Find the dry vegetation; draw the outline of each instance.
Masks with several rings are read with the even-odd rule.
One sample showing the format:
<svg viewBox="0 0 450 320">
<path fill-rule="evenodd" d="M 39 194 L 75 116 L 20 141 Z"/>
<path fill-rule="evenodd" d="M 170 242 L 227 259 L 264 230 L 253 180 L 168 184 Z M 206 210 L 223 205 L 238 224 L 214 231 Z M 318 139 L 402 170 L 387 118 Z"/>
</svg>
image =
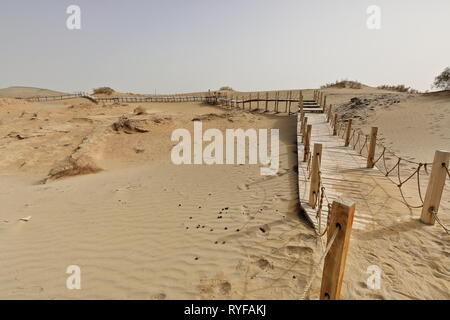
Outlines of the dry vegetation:
<svg viewBox="0 0 450 320">
<path fill-rule="evenodd" d="M 93 89 L 93 93 L 96 94 L 102 94 L 111 95 L 115 92 L 112 88 L 108 87 L 101 87 Z"/>
<path fill-rule="evenodd" d="M 362 88 L 362 84 L 361 83 L 357 81 L 345 80 L 341 80 L 333 83 L 328 83 L 320 87 L 323 89 L 328 88 L 343 88 L 360 89 Z"/>
<path fill-rule="evenodd" d="M 380 89 L 392 91 L 408 93 L 419 93 L 419 91 L 410 87 L 406 87 L 405 85 L 381 85 L 383 86 L 379 86 L 376 88 Z"/>
<path fill-rule="evenodd" d="M 450 68 L 448 67 L 444 69 L 444 70 L 441 74 L 436 77 L 433 86 L 436 88 L 446 90 L 450 90 Z"/>
</svg>

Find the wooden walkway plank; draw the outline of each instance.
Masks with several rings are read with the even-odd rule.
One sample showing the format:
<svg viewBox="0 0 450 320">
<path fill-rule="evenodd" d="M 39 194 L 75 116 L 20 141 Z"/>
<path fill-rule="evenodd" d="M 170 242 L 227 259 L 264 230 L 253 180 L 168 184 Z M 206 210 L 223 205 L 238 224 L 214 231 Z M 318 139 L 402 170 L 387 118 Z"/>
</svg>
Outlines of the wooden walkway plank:
<svg viewBox="0 0 450 320">
<path fill-rule="evenodd" d="M 333 136 L 333 130 L 326 120 L 326 114 L 308 114 L 308 123 L 312 125 L 311 144 L 319 143 L 323 145 L 321 164 L 321 180 L 324 187 L 326 196 L 321 214 L 321 226 L 319 227 L 316 216 L 316 210 L 309 206 L 309 167 L 307 162 L 303 162 L 304 158 L 304 148 L 300 131 L 298 131 L 298 161 L 299 165 L 298 174 L 299 199 L 303 208 L 306 212 L 307 217 L 317 230 L 324 230 L 326 226 L 328 213 L 327 203 L 335 201 L 356 201 L 356 211 L 353 228 L 363 230 L 373 230 L 380 227 L 376 222 L 379 218 L 378 214 L 382 213 L 384 218 L 392 214 L 393 219 L 406 219 L 411 217 L 412 210 L 404 205 L 397 187 L 376 168 L 367 168 L 367 158 L 362 156 L 350 147 L 345 147 L 345 140 L 338 136 Z M 388 202 L 401 203 L 401 207 L 397 205 L 395 209 L 386 208 Z M 415 190 L 410 189 L 408 193 L 416 195 Z M 300 125 L 300 115 L 298 115 L 298 128 Z M 420 210 L 413 213 L 420 215 Z"/>
</svg>

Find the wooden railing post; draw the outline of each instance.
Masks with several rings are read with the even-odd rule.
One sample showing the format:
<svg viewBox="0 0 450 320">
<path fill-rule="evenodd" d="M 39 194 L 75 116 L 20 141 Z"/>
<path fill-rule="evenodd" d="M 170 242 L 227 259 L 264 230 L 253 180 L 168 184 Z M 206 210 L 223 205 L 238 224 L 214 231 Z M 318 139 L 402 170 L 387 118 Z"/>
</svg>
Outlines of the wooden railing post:
<svg viewBox="0 0 450 320">
<path fill-rule="evenodd" d="M 300 129 L 299 127 L 300 132 L 297 134 L 302 135 L 303 135 L 303 127 L 305 115 L 306 114 L 302 111 L 300 114 Z"/>
<path fill-rule="evenodd" d="M 324 112 L 325 112 L 327 100 L 327 96 L 324 95 L 323 104 L 322 108 Z"/>
<path fill-rule="evenodd" d="M 300 90 L 299 101 L 298 105 L 299 111 L 299 112 L 303 112 L 304 104 L 303 99 L 303 95 L 301 91 Z"/>
<path fill-rule="evenodd" d="M 307 129 L 308 117 L 305 116 L 303 119 L 302 126 L 302 143 L 306 142 L 305 141 L 306 133 L 307 133 Z"/>
<path fill-rule="evenodd" d="M 260 102 L 260 92 L 257 92 L 257 110 L 259 110 Z"/>
<path fill-rule="evenodd" d="M 288 108 L 289 93 L 290 92 L 286 92 L 286 99 L 285 108 L 285 112 L 287 112 Z"/>
<path fill-rule="evenodd" d="M 332 106 L 331 103 L 328 109 L 327 116 L 327 122 L 330 122 L 332 113 Z"/>
<path fill-rule="evenodd" d="M 372 127 L 371 129 L 370 138 L 370 142 L 368 150 L 367 167 L 368 168 L 373 168 L 375 164 L 374 162 L 377 137 L 378 127 Z"/>
<path fill-rule="evenodd" d="M 298 106 L 300 109 L 300 103 L 302 100 L 302 92 L 303 91 L 299 90 L 299 95 Z"/>
<path fill-rule="evenodd" d="M 337 134 L 337 120 L 338 116 L 336 112 L 334 115 L 333 124 L 333 136 L 336 136 Z"/>
<path fill-rule="evenodd" d="M 279 100 L 280 92 L 278 91 L 277 90 L 276 95 L 275 108 L 275 112 L 278 113 L 279 107 Z"/>
<path fill-rule="evenodd" d="M 265 112 L 269 111 L 268 110 L 268 106 L 269 94 L 270 93 L 266 92 L 265 97 L 266 101 L 265 102 Z"/>
<path fill-rule="evenodd" d="M 350 138 L 352 123 L 352 119 L 349 119 L 347 125 L 345 139 L 345 145 L 346 147 L 349 146 L 350 142 Z"/>
<path fill-rule="evenodd" d="M 288 112 L 288 116 L 291 112 L 291 108 L 292 102 L 291 98 L 292 100 L 292 91 L 289 91 L 289 97 Z"/>
<path fill-rule="evenodd" d="M 306 128 L 306 133 L 304 141 L 304 158 L 303 162 L 305 162 L 309 159 L 308 158 L 310 151 L 310 145 L 311 137 L 312 125 L 308 124 Z"/>
<path fill-rule="evenodd" d="M 434 213 L 437 215 L 439 208 L 442 195 L 445 183 L 447 176 L 447 169 L 445 169 L 449 167 L 449 163 L 450 151 L 437 150 L 435 153 L 432 169 L 427 189 L 421 214 L 421 221 L 426 224 L 434 225 L 435 221 Z"/>
<path fill-rule="evenodd" d="M 309 204 L 313 209 L 315 206 L 319 192 L 320 184 L 320 167 L 322 155 L 322 144 L 315 143 L 314 145 L 312 158 L 311 171 L 310 191 L 309 198 Z"/>
<path fill-rule="evenodd" d="M 325 258 L 322 279 L 320 298 L 322 300 L 339 300 L 343 281 L 347 255 L 351 233 L 355 209 L 355 204 L 353 203 L 345 204 L 334 201 L 332 205 L 331 210 L 329 225 L 327 233 L 327 237 L 328 243 L 333 240 L 333 236 L 337 231 L 337 233 L 328 253 Z"/>
</svg>

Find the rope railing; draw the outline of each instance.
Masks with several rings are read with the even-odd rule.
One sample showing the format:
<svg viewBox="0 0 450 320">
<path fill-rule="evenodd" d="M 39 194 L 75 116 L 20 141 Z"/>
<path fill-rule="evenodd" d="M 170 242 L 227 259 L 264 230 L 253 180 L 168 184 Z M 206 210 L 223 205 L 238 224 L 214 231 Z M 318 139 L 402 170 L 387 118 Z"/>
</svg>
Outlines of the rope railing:
<svg viewBox="0 0 450 320">
<path fill-rule="evenodd" d="M 382 151 L 378 158 L 373 163 L 388 179 L 391 182 L 398 187 L 404 204 L 408 207 L 414 209 L 423 207 L 423 200 L 420 182 L 420 176 L 422 169 L 428 175 L 427 167 L 431 163 L 423 163 L 405 159 L 398 156 L 392 151 L 388 149 L 383 144 L 377 143 L 377 147 L 381 147 Z M 365 134 L 359 129 L 352 129 L 350 137 L 350 146 L 361 155 L 367 157 L 369 152 L 368 147 L 369 135 Z M 417 190 L 421 203 L 420 205 L 412 205 L 408 202 L 402 189 L 405 183 L 411 180 L 415 175 L 417 178 Z M 407 178 L 402 180 L 401 167 L 401 162 L 405 162 L 417 165 L 413 172 L 407 175 Z M 397 159 L 395 165 L 389 168 L 386 157 L 387 152 Z M 338 122 L 338 136 L 342 138 L 345 133 L 345 126 L 343 122 Z M 397 182 L 390 178 L 390 174 L 394 172 L 397 168 Z M 363 153 L 365 149 L 366 154 Z M 380 161 L 382 165 L 379 165 Z"/>
<path fill-rule="evenodd" d="M 341 228 L 336 228 L 329 241 L 327 245 L 318 262 L 313 269 L 313 271 L 312 275 L 305 286 L 305 288 L 302 294 L 301 299 L 301 300 L 305 300 L 317 275 L 318 270 L 320 270 L 321 265 L 328 254 L 335 241 L 337 236 L 340 229 Z"/>
<path fill-rule="evenodd" d="M 422 208 L 422 214 L 421 221 L 428 224 L 434 224 L 434 220 L 450 235 L 450 230 L 442 221 L 438 215 L 439 204 L 446 179 L 450 178 L 449 161 L 450 152 L 437 151 L 433 163 L 418 162 L 402 158 L 382 144 L 378 143 L 376 137 L 379 128 L 373 127 L 369 136 L 359 129 L 351 129 L 351 120 L 346 124 L 337 121 L 337 116 L 331 117 L 331 105 L 327 115 L 328 122 L 333 122 L 332 134 L 346 140 L 345 145 L 353 149 L 362 156 L 367 158 L 367 168 L 377 167 L 382 174 L 398 188 L 404 204 L 409 208 Z M 345 265 L 345 252 L 343 261 L 334 257 L 336 246 L 342 245 L 342 236 L 337 237 L 341 231 L 346 233 L 346 228 L 341 229 L 341 224 L 336 222 L 337 217 L 346 217 L 340 215 L 350 211 L 353 219 L 354 205 L 352 210 L 348 207 L 340 213 L 336 212 L 336 200 L 331 206 L 327 194 L 327 190 L 324 186 L 322 172 L 320 168 L 322 145 L 314 143 L 314 152 L 309 154 L 304 153 L 303 158 L 304 165 L 302 169 L 306 180 L 310 186 L 309 210 L 307 206 L 305 211 L 316 223 L 314 229 L 317 239 L 323 239 L 326 235 L 328 243 L 302 293 L 302 299 L 306 299 L 316 276 L 317 270 L 325 259 L 320 299 L 339 299 L 340 285 L 335 295 L 331 294 L 333 287 L 327 286 L 330 282 L 329 275 L 335 275 L 336 271 L 342 272 Z M 405 193 L 404 186 L 414 180 L 417 184 L 419 204 L 411 204 Z M 425 198 L 422 191 L 422 178 L 425 174 L 430 177 Z M 316 153 L 316 148 L 320 145 L 320 154 Z M 424 218 L 424 212 L 429 211 L 429 216 Z M 428 168 L 432 163 L 433 167 L 430 174 Z M 327 216 L 323 214 L 326 207 L 328 209 Z M 306 139 L 306 143 L 310 144 L 310 139 Z M 305 144 L 305 151 L 310 149 Z M 326 218 L 325 226 L 322 222 Z M 376 150 L 377 145 L 379 149 L 377 154 Z M 302 128 L 307 124 L 302 123 Z M 301 130 L 304 137 L 305 132 Z"/>
<path fill-rule="evenodd" d="M 375 127 L 374 143 L 372 146 L 372 137 L 364 133 L 359 129 L 351 129 L 349 140 L 349 146 L 360 154 L 368 159 L 368 168 L 373 168 L 375 165 L 385 177 L 398 188 L 403 203 L 410 209 L 422 209 L 422 222 L 432 224 L 437 221 L 448 234 L 449 228 L 445 226 L 437 216 L 437 211 L 428 203 L 434 201 L 439 201 L 441 197 L 432 196 L 431 194 L 442 194 L 444 188 L 445 182 L 440 178 L 441 183 L 437 183 L 433 177 L 429 174 L 429 166 L 433 165 L 433 172 L 436 164 L 441 164 L 436 159 L 431 163 L 415 161 L 403 158 L 388 148 L 383 144 L 376 141 L 376 136 L 377 128 Z M 339 134 L 336 135 L 344 139 L 347 130 L 344 129 L 350 130 L 351 120 L 346 125 L 342 122 L 331 121 L 331 105 L 327 122 L 331 122 L 331 129 Z M 406 198 L 406 193 L 403 187 L 415 179 L 415 186 L 419 203 L 413 204 Z M 450 173 L 448 167 L 449 152 L 443 152 L 441 166 L 445 168 L 445 176 L 450 179 Z M 422 177 L 429 177 L 428 186 L 426 197 L 423 196 L 422 187 Z M 333 114 L 335 119 L 338 117 L 336 112 Z M 377 156 L 375 150 L 381 150 Z M 369 140 L 371 145 L 369 147 Z"/>
</svg>

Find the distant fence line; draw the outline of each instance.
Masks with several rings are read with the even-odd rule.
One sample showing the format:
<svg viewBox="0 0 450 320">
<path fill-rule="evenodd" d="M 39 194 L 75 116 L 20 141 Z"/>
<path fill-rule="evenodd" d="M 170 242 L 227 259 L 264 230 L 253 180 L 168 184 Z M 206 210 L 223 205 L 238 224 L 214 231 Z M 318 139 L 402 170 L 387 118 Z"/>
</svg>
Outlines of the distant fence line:
<svg viewBox="0 0 450 320">
<path fill-rule="evenodd" d="M 22 97 L 16 97 L 18 99 L 35 102 L 57 101 L 81 98 L 85 98 L 95 103 L 103 102 L 122 103 L 139 103 L 154 102 L 163 103 L 186 102 L 201 102 L 214 105 L 219 105 L 246 109 L 246 105 L 249 110 L 259 110 L 261 106 L 265 111 L 269 111 L 268 106 L 269 102 L 274 104 L 274 110 L 276 113 L 283 112 L 290 114 L 296 113 L 297 109 L 292 108 L 293 103 L 297 104 L 298 108 L 303 108 L 303 103 L 307 104 L 305 107 L 305 112 L 323 112 L 324 106 L 316 99 L 308 101 L 303 101 L 303 94 L 301 90 L 298 90 L 298 98 L 293 98 L 295 91 L 287 91 L 285 97 L 282 98 L 279 91 L 274 92 L 274 96 L 269 96 L 269 92 L 259 92 L 245 95 L 241 94 L 209 92 L 207 95 L 170 95 L 156 96 L 152 95 L 146 96 L 123 96 L 101 97 L 95 97 L 85 92 L 80 92 L 72 94 L 48 96 Z M 256 105 L 256 109 L 252 109 L 252 104 Z"/>
</svg>

